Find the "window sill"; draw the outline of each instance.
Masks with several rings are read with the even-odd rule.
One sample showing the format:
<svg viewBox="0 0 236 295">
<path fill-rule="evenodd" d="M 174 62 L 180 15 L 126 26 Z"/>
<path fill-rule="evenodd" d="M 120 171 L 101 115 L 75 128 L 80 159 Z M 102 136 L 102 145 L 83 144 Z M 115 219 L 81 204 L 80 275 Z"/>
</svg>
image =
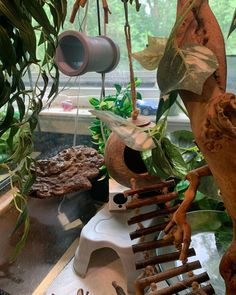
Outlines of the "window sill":
<svg viewBox="0 0 236 295">
<path fill-rule="evenodd" d="M 78 112 L 78 118 L 77 115 L 77 109 L 75 108 L 70 111 L 63 111 L 63 109 L 58 107 L 59 108 L 51 108 L 43 110 L 40 114 L 39 123 L 39 129 L 43 132 L 49 132 L 74 134 L 75 133 L 85 135 L 90 135 L 89 128 L 91 124 L 93 117 L 87 108 L 80 108 Z M 190 130 L 190 126 L 189 119 L 183 114 L 175 116 L 168 116 L 168 125 L 167 130 L 170 132 L 177 130 Z M 150 116 L 151 121 L 155 121 L 155 116 Z"/>
</svg>

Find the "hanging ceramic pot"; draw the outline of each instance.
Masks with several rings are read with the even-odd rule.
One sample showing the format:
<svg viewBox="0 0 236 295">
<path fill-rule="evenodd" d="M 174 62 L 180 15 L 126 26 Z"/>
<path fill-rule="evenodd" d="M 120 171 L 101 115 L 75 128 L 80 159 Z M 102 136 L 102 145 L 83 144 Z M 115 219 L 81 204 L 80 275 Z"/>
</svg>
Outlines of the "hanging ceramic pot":
<svg viewBox="0 0 236 295">
<path fill-rule="evenodd" d="M 120 54 L 119 47 L 109 38 L 105 36 L 91 37 L 86 36 L 85 34 L 80 32 L 70 30 L 66 31 L 59 35 L 58 45 L 56 51 L 55 61 L 58 67 L 61 72 L 68 76 L 76 76 L 85 74 L 87 72 L 91 72 L 106 73 L 112 71 L 116 67 L 118 63 L 120 58 Z"/>
<path fill-rule="evenodd" d="M 148 174 L 146 167 L 141 157 L 140 152 L 132 149 L 125 145 L 113 131 L 108 139 L 106 144 L 104 157 L 106 166 L 109 173 L 112 178 L 122 185 L 127 187 L 131 187 L 131 179 L 135 179 L 136 187 L 142 187 L 150 185 L 155 184 L 160 181 L 160 178 L 156 176 L 152 176 Z M 135 123 L 138 126 L 147 127 L 151 127 L 152 123 L 146 119 L 143 120 L 139 118 Z"/>
</svg>

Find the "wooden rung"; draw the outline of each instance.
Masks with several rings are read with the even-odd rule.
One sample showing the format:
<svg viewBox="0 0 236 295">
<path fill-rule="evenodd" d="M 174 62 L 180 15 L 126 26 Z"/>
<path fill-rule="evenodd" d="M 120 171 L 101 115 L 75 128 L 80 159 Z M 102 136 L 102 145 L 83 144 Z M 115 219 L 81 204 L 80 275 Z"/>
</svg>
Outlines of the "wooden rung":
<svg viewBox="0 0 236 295">
<path fill-rule="evenodd" d="M 209 285 L 201 287 L 199 290 L 201 290 L 205 292 L 206 294 L 210 295 L 214 295 L 215 293 L 215 291 L 213 287 L 211 287 L 213 286 L 209 284 Z M 196 291 L 192 291 L 192 292 L 187 293 L 187 295 L 197 295 L 200 293 Z"/>
<path fill-rule="evenodd" d="M 205 282 L 209 280 L 209 277 L 206 271 L 198 275 L 195 275 L 189 278 L 178 282 L 173 285 L 170 286 L 162 289 L 158 291 L 155 291 L 151 294 L 154 295 L 171 295 L 176 294 L 176 293 L 186 289 L 189 287 L 191 287 L 192 283 L 196 281 L 196 282 L 201 283 Z"/>
<path fill-rule="evenodd" d="M 174 187 L 175 185 L 175 181 L 173 180 L 169 180 L 167 181 L 158 183 L 154 185 L 152 185 L 145 187 L 137 189 L 132 189 L 124 191 L 124 196 L 126 197 L 137 194 L 141 194 L 141 193 L 153 191 L 161 189 L 167 187 Z"/>
<path fill-rule="evenodd" d="M 158 232 L 164 229 L 168 223 L 169 222 L 164 222 L 166 223 L 156 224 L 156 225 L 145 228 L 138 229 L 133 232 L 130 233 L 130 236 L 131 240 L 144 236 L 145 236 L 152 233 Z"/>
<path fill-rule="evenodd" d="M 127 203 L 126 208 L 129 209 L 133 209 L 154 204 L 164 203 L 172 200 L 177 198 L 178 196 L 179 195 L 175 192 L 171 192 L 171 193 L 160 195 L 159 195 L 144 199 L 136 199 L 132 201 Z"/>
<path fill-rule="evenodd" d="M 174 238 L 172 237 L 168 239 L 163 239 L 151 241 L 141 243 L 133 245 L 132 246 L 133 251 L 134 253 L 143 251 L 148 250 L 159 248 L 166 246 L 174 245 L 173 244 Z"/>
<path fill-rule="evenodd" d="M 127 221 L 128 225 L 130 225 L 147 220 L 160 216 L 166 215 L 174 212 L 178 209 L 179 205 L 176 205 L 176 206 L 169 208 L 155 210 L 147 213 L 142 214 L 132 217 Z"/>
<path fill-rule="evenodd" d="M 180 255 L 180 251 L 175 251 L 177 252 L 173 252 L 166 254 L 159 255 L 157 256 L 151 257 L 147 259 L 140 260 L 135 263 L 136 269 L 140 269 L 144 268 L 149 265 L 154 265 L 168 262 L 178 260 Z M 195 250 L 192 248 L 191 247 L 188 251 L 188 253 L 187 257 L 191 257 L 196 255 Z"/>
<path fill-rule="evenodd" d="M 151 276 L 137 280 L 136 285 L 137 283 L 139 287 L 144 288 L 148 286 L 152 283 L 154 282 L 155 283 L 169 279 L 187 272 L 195 270 L 201 268 L 201 265 L 199 261 L 195 261 L 193 262 L 187 263 L 177 267 L 170 269 L 167 270 Z"/>
</svg>

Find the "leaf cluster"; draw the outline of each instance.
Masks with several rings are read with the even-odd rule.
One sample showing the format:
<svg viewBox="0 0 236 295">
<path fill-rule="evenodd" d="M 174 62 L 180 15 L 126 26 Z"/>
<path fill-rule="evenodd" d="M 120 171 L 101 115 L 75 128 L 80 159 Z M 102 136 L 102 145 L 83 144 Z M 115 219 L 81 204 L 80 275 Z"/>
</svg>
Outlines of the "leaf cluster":
<svg viewBox="0 0 236 295">
<path fill-rule="evenodd" d="M 96 98 L 90 98 L 89 102 L 90 102 L 91 106 L 96 110 L 104 110 L 109 111 L 123 118 L 129 118 L 131 115 L 132 109 L 131 86 L 129 82 L 124 89 L 121 84 L 114 84 L 115 90 L 115 94 L 106 96 L 100 99 Z M 104 124 L 102 122 L 99 118 L 95 118 L 92 123 L 90 129 L 92 137 L 93 142 L 97 147 L 99 153 L 104 154 L 105 144 L 110 134 L 110 129 Z M 136 87 L 140 86 L 141 82 L 138 78 L 135 78 L 135 85 Z M 136 92 L 136 98 L 140 100 L 143 98 L 139 92 Z"/>
<path fill-rule="evenodd" d="M 30 164 L 32 160 L 30 156 L 33 147 L 32 134 L 38 122 L 38 116 L 43 106 L 43 98 L 48 90 L 48 99 L 52 99 L 55 94 L 56 96 L 59 80 L 59 73 L 54 61 L 54 55 L 57 44 L 57 37 L 60 29 L 64 22 L 66 14 L 67 0 L 14 0 L 10 1 L 4 0 L 0 0 L 0 151 L 2 152 L 0 160 L 0 171 L 8 168 L 12 186 L 17 184 L 18 190 L 14 200 L 16 207 L 20 214 L 20 218 L 24 224 L 24 233 L 22 239 L 17 247 L 17 252 L 21 249 L 26 239 L 28 230 L 27 199 L 27 194 L 33 179 L 30 169 Z M 40 47 L 40 55 L 38 51 Z"/>
</svg>

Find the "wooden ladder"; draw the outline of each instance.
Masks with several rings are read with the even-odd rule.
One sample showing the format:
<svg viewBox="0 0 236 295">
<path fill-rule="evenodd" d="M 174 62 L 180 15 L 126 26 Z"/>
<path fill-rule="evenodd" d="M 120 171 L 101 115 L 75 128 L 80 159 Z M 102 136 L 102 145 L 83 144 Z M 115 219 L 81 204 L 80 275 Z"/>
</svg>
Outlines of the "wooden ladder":
<svg viewBox="0 0 236 295">
<path fill-rule="evenodd" d="M 185 289 L 188 295 L 199 294 L 216 294 L 209 281 L 209 277 L 206 271 L 199 274 L 194 274 L 193 271 L 202 268 L 199 261 L 187 262 L 183 264 L 164 271 L 160 270 L 159 265 L 168 262 L 174 262 L 179 259 L 180 251 L 174 248 L 173 252 L 157 255 L 155 249 L 173 245 L 174 240 L 173 237 L 153 239 L 153 234 L 158 233 L 164 229 L 170 219 L 171 215 L 176 211 L 179 205 L 173 205 L 172 201 L 178 198 L 177 193 L 173 191 L 175 184 L 174 180 L 168 180 L 148 187 L 136 189 L 132 189 L 124 191 L 124 196 L 127 197 L 131 196 L 131 201 L 127 203 L 126 208 L 129 210 L 134 209 L 135 215 L 128 220 L 128 225 L 137 224 L 138 229 L 130 233 L 130 239 L 140 238 L 140 242 L 132 246 L 134 253 L 143 252 L 144 259 L 136 261 L 136 269 L 142 270 L 141 275 L 136 279 L 135 283 L 136 295 L 166 295 L 177 294 Z M 147 213 L 141 214 L 139 209 L 144 206 L 151 205 L 156 204 L 156 209 Z M 176 283 L 159 289 L 159 282 L 170 280 L 176 276 Z M 142 222 L 150 219 L 155 219 L 155 223 L 148 227 L 143 227 Z M 196 255 L 194 248 L 190 248 L 188 252 L 188 258 Z M 178 276 L 185 274 L 185 279 L 181 280 Z M 152 235 L 151 241 L 146 239 Z"/>
</svg>

